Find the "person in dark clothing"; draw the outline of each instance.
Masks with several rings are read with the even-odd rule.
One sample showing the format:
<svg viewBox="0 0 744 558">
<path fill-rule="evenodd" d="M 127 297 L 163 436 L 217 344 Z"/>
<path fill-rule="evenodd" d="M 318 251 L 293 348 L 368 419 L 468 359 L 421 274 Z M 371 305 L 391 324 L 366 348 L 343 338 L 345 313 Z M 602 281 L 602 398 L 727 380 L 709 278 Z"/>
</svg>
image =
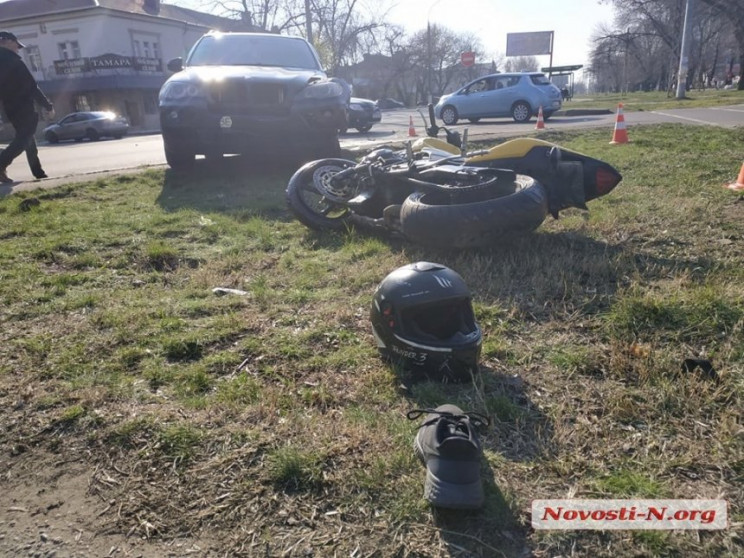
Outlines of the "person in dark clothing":
<svg viewBox="0 0 744 558">
<path fill-rule="evenodd" d="M 17 52 L 24 46 L 14 34 L 6 31 L 0 31 L 0 82 L 0 96 L 7 118 L 15 128 L 15 137 L 11 142 L 0 154 L 0 182 L 8 183 L 14 181 L 6 175 L 7 166 L 24 150 L 32 173 L 38 179 L 47 178 L 38 156 L 38 151 L 34 135 L 37 127 L 39 116 L 35 108 L 35 102 L 49 111 L 53 111 L 53 105 L 39 88 L 33 76 Z"/>
</svg>

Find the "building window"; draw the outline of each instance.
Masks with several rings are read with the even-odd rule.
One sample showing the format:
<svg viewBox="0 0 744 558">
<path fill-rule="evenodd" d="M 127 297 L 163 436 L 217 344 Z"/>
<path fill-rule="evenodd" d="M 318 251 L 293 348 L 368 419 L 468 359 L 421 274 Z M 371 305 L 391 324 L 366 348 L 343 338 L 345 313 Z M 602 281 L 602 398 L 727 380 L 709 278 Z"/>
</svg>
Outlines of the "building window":
<svg viewBox="0 0 744 558">
<path fill-rule="evenodd" d="M 158 35 L 152 33 L 136 32 L 132 32 L 132 48 L 134 56 L 149 59 L 161 59 L 160 45 L 158 39 Z"/>
<path fill-rule="evenodd" d="M 74 110 L 79 112 L 80 111 L 89 111 L 91 110 L 89 101 L 87 95 L 78 95 L 74 97 L 73 104 Z"/>
<path fill-rule="evenodd" d="M 38 72 L 42 71 L 42 66 L 40 52 L 38 46 L 34 45 L 28 45 L 21 51 L 23 54 L 26 62 L 29 68 L 33 72 Z"/>
<path fill-rule="evenodd" d="M 79 59 L 81 56 L 81 54 L 79 46 L 78 41 L 67 41 L 58 43 L 58 49 L 60 58 L 65 60 L 74 59 Z"/>
</svg>

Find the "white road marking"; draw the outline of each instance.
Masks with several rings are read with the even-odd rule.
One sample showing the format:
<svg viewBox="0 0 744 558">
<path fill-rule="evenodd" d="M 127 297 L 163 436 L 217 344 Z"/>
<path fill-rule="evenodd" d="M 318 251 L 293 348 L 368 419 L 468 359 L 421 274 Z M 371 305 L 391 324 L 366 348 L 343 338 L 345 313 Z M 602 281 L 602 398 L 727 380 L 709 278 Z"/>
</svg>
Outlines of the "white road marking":
<svg viewBox="0 0 744 558">
<path fill-rule="evenodd" d="M 710 125 L 716 125 L 716 124 L 706 121 L 693 118 L 685 117 L 667 113 L 658 111 L 649 111 L 654 114 L 663 115 L 672 118 L 676 118 L 689 121 L 696 122 L 701 124 Z"/>
</svg>

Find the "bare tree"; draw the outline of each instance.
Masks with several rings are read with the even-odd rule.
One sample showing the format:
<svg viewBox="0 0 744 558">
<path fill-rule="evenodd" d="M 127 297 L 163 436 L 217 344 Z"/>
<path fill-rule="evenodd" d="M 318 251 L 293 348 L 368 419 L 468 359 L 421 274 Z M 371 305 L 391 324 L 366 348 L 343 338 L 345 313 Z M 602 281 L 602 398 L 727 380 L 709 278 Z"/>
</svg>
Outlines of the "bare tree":
<svg viewBox="0 0 744 558">
<path fill-rule="evenodd" d="M 515 57 L 508 57 L 504 65 L 504 71 L 509 72 L 517 72 L 538 71 L 539 67 L 539 60 L 534 56 L 519 56 Z"/>
<path fill-rule="evenodd" d="M 707 5 L 724 20 L 730 23 L 729 29 L 735 40 L 738 52 L 739 66 L 739 75 L 738 90 L 744 90 L 744 1 L 740 0 L 701 0 L 701 2 Z M 729 62 L 729 72 L 733 71 L 733 55 Z"/>
<path fill-rule="evenodd" d="M 429 93 L 435 96 L 440 96 L 454 85 L 459 85 L 476 76 L 461 64 L 461 56 L 463 52 L 474 52 L 477 60 L 484 56 L 484 50 L 478 38 L 473 34 L 465 34 L 453 31 L 443 26 L 432 24 L 424 29 L 413 33 L 408 44 L 412 65 L 416 70 L 418 77 L 419 85 L 418 89 L 423 95 L 422 101 L 426 100 Z"/>
<path fill-rule="evenodd" d="M 612 62 L 614 74 L 623 76 L 620 89 L 635 88 L 671 88 L 675 77 L 679 61 L 686 0 L 608 0 L 616 7 L 615 29 L 607 30 L 595 39 L 595 50 L 591 67 L 596 78 L 603 72 L 605 80 L 610 76 L 600 70 L 603 64 Z M 732 51 L 730 44 L 737 34 L 744 38 L 744 0 L 702 0 L 695 4 L 688 78 L 688 86 L 696 85 L 701 86 L 714 76 L 720 57 L 724 51 Z M 617 89 L 611 81 L 604 81 L 610 88 Z M 740 59 L 744 59 L 744 54 L 740 54 Z"/>
<path fill-rule="evenodd" d="M 249 23 L 267 31 L 280 32 L 294 29 L 303 24 L 305 20 L 304 1 L 300 0 L 202 0 L 199 4 L 202 9 L 228 18 L 245 20 Z"/>
<path fill-rule="evenodd" d="M 311 0 L 311 8 L 313 15 L 318 19 L 312 23 L 317 29 L 314 42 L 329 71 L 334 72 L 341 64 L 349 63 L 359 60 L 363 51 L 362 47 L 371 39 L 374 31 L 384 26 L 381 22 L 373 18 L 371 14 L 365 12 L 360 0 Z"/>
</svg>

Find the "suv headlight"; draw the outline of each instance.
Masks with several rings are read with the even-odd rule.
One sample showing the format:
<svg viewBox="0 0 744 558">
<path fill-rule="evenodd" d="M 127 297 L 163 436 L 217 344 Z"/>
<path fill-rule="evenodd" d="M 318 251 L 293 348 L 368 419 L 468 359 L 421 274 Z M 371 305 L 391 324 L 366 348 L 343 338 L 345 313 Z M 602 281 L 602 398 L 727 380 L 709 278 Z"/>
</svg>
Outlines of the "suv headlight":
<svg viewBox="0 0 744 558">
<path fill-rule="evenodd" d="M 314 99 L 316 100 L 340 97 L 345 93 L 341 85 L 337 83 L 329 81 L 323 81 L 325 82 L 315 83 L 308 86 L 299 93 L 296 98 L 299 99 Z"/>
<path fill-rule="evenodd" d="M 188 81 L 169 81 L 164 84 L 159 93 L 159 104 L 168 101 L 184 101 L 192 99 L 204 99 L 206 96 L 200 84 Z"/>
</svg>

